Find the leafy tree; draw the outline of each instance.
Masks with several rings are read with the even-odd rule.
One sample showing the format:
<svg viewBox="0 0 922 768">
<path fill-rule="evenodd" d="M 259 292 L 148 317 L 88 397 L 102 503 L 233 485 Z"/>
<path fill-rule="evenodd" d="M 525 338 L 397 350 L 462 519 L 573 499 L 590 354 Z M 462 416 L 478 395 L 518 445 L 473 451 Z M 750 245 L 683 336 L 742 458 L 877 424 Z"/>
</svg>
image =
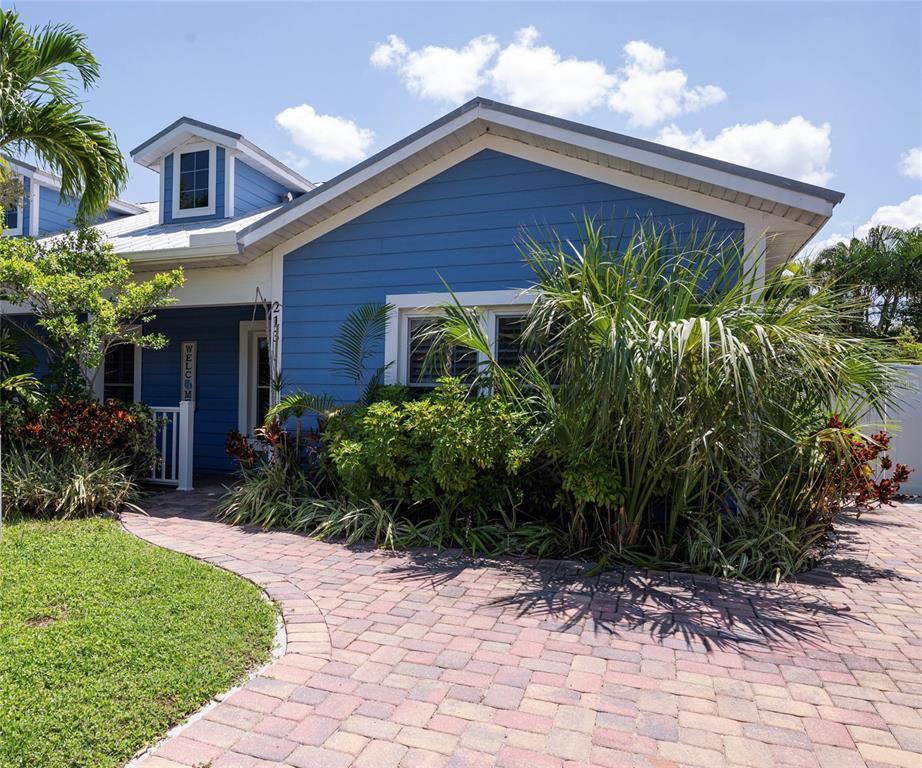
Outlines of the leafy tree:
<svg viewBox="0 0 922 768">
<path fill-rule="evenodd" d="M 85 228 L 44 241 L 36 241 L 30 238 L 0 238 L 0 292 L 4 299 L 36 317 L 35 326 L 13 316 L 6 320 L 45 350 L 53 367 L 63 375 L 67 384 L 91 388 L 107 351 L 119 344 L 135 344 L 147 348 L 160 348 L 168 342 L 162 334 L 145 333 L 138 327 L 154 319 L 154 311 L 175 301 L 171 292 L 185 281 L 182 268 L 160 273 L 145 281 L 135 280 L 127 259 L 118 256 L 97 230 Z"/>
<path fill-rule="evenodd" d="M 912 327 L 916 338 L 922 338 L 922 226 L 907 230 L 884 226 L 872 228 L 864 239 L 853 238 L 849 243 L 840 243 L 821 252 L 811 264 L 810 270 L 813 280 L 844 293 L 864 310 L 857 315 L 850 315 L 847 320 L 848 330 L 859 335 L 887 337 L 893 335 L 903 327 Z"/>
<path fill-rule="evenodd" d="M 61 194 L 79 199 L 77 221 L 86 221 L 103 211 L 127 181 L 128 171 L 113 134 L 102 121 L 83 113 L 81 99 L 84 91 L 92 87 L 99 76 L 99 64 L 86 45 L 86 36 L 68 24 L 48 24 L 39 28 L 26 29 L 16 12 L 0 9 L 0 153 L 31 154 L 62 178 Z"/>
</svg>

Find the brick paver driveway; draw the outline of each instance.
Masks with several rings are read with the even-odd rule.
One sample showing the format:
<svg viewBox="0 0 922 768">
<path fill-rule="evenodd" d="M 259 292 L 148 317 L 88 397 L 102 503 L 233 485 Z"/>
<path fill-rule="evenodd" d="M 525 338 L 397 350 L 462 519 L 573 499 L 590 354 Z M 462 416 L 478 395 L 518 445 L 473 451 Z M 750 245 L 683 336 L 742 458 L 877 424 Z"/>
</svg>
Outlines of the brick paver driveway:
<svg viewBox="0 0 922 768">
<path fill-rule="evenodd" d="M 314 541 L 298 535 L 233 528 L 207 519 L 204 494 L 159 496 L 150 506 L 151 516 L 125 515 L 126 529 L 155 543 L 219 564 L 259 583 L 282 607 L 289 639 L 284 656 L 143 759 L 144 768 L 202 765 L 228 767 L 366 768 L 604 766 L 922 766 L 922 535 L 922 504 L 880 511 L 846 526 L 835 558 L 794 586 L 756 587 L 684 575 L 617 571 L 583 579 L 573 563 L 473 562 L 431 553 L 397 556 Z"/>
</svg>

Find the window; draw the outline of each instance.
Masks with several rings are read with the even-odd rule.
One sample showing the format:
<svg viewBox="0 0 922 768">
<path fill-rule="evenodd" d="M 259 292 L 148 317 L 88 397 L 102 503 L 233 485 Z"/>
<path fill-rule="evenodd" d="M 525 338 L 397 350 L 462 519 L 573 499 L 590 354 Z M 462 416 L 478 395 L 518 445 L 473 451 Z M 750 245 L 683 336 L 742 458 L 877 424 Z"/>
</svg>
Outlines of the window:
<svg viewBox="0 0 922 768">
<path fill-rule="evenodd" d="M 19 212 L 17 206 L 13 205 L 10 205 L 4 209 L 4 230 L 19 230 Z"/>
<path fill-rule="evenodd" d="M 260 426 L 265 422 L 270 400 L 270 373 L 268 339 L 265 333 L 256 333 L 253 338 L 254 348 L 252 352 L 252 363 L 254 367 L 252 378 L 252 415 L 254 428 Z"/>
<path fill-rule="evenodd" d="M 270 405 L 271 381 L 270 351 L 265 321 L 241 321 L 239 331 L 239 364 L 238 431 L 247 436 L 252 436 L 255 429 L 263 425 Z"/>
<path fill-rule="evenodd" d="M 172 175 L 171 188 L 172 201 L 170 206 L 172 218 L 176 218 L 210 216 L 216 212 L 217 186 L 216 188 L 217 154 L 216 145 L 201 142 L 184 144 L 163 160 L 171 160 Z"/>
<path fill-rule="evenodd" d="M 139 348 L 131 344 L 119 344 L 108 350 L 105 357 L 103 383 L 102 399 L 106 401 L 111 399 L 128 403 L 135 402 L 137 398 L 136 384 L 140 373 Z"/>
<path fill-rule="evenodd" d="M 478 308 L 484 333 L 493 353 L 505 365 L 514 366 L 518 364 L 522 355 L 520 340 L 525 315 L 532 299 L 528 295 L 515 290 L 387 295 L 386 300 L 394 309 L 389 315 L 385 332 L 384 359 L 388 365 L 385 371 L 385 382 L 404 384 L 413 387 L 433 387 L 440 372 L 425 370 L 425 359 L 432 345 L 424 332 L 439 320 L 439 307 L 457 301 L 463 306 Z M 461 347 L 447 353 L 443 369 L 460 378 L 471 378 L 479 366 L 485 362 L 475 350 Z"/>
<path fill-rule="evenodd" d="M 209 208 L 210 195 L 210 152 L 207 148 L 197 151 L 180 153 L 179 174 L 179 210 Z"/>
<path fill-rule="evenodd" d="M 432 388 L 440 376 L 448 375 L 468 380 L 477 372 L 478 356 L 475 350 L 460 346 L 454 346 L 448 349 L 444 361 L 433 360 L 430 353 L 433 345 L 432 334 L 438 322 L 437 318 L 430 316 L 408 317 L 408 335 L 407 384 L 412 387 Z"/>
<path fill-rule="evenodd" d="M 498 315 L 495 320 L 496 324 L 495 331 L 495 355 L 498 362 L 503 368 L 516 368 L 520 365 L 523 353 L 522 342 L 522 336 L 525 326 L 524 315 Z"/>
</svg>

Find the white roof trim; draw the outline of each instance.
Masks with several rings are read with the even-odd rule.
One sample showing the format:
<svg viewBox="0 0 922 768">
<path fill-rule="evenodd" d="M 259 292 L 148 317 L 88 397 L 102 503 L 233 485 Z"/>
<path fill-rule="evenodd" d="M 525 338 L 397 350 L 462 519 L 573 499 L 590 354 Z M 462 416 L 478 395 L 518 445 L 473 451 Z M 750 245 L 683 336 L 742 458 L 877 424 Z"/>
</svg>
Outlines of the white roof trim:
<svg viewBox="0 0 922 768">
<path fill-rule="evenodd" d="M 289 224 L 302 216 L 396 165 L 404 160 L 463 127 L 474 119 L 468 113 L 460 116 L 379 160 L 339 183 L 321 186 L 319 192 L 261 226 L 255 228 L 243 237 L 241 244 L 244 248 L 272 232 Z"/>
<path fill-rule="evenodd" d="M 796 192 L 757 180 L 743 177 L 728 172 L 599 138 L 527 118 L 517 116 L 483 106 L 478 106 L 471 112 L 487 121 L 549 138 L 679 175 L 688 176 L 712 184 L 728 188 L 826 216 L 831 216 L 834 205 L 827 200 L 800 192 Z"/>
<path fill-rule="evenodd" d="M 305 192 L 317 186 L 302 177 L 242 136 L 194 121 L 182 119 L 167 131 L 132 152 L 132 159 L 144 167 L 160 172 L 160 162 L 163 156 L 169 154 L 178 146 L 192 139 L 202 140 L 221 146 L 238 154 L 239 158 L 254 166 L 288 188 Z"/>
<path fill-rule="evenodd" d="M 383 153 L 378 160 L 320 188 L 302 200 L 296 201 L 262 224 L 256 223 L 240 240 L 241 246 L 245 248 L 285 227 L 334 199 L 347 194 L 359 185 L 395 167 L 405 160 L 476 121 L 485 121 L 488 132 L 490 123 L 521 131 L 657 169 L 667 173 L 690 177 L 705 183 L 737 191 L 742 194 L 770 201 L 828 218 L 832 213 L 835 204 L 824 198 L 682 159 L 648 151 L 531 118 L 512 114 L 484 105 L 478 105 L 431 129 L 426 130 L 414 140 Z M 742 210 L 748 208 L 741 203 L 732 203 Z"/>
</svg>

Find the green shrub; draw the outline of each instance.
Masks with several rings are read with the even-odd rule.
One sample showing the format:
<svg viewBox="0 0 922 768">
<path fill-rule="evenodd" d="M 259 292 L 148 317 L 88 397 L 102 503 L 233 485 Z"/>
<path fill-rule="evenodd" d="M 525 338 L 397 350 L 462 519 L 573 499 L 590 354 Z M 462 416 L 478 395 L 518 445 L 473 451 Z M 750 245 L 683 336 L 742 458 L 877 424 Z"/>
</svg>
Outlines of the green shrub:
<svg viewBox="0 0 922 768">
<path fill-rule="evenodd" d="M 104 457 L 123 467 L 130 477 L 141 478 L 149 475 L 157 460 L 154 436 L 157 426 L 149 409 L 141 404 L 127 404 L 110 401 L 105 403 L 61 397 L 46 401 L 40 408 L 8 404 L 4 409 L 5 439 L 27 452 L 61 455 L 77 450 Z"/>
<path fill-rule="evenodd" d="M 326 454 L 349 497 L 359 500 L 389 500 L 405 506 L 421 505 L 424 510 L 439 508 L 470 511 L 522 500 L 522 476 L 531 458 L 531 437 L 526 414 L 496 396 L 469 397 L 467 389 L 457 380 L 445 379 L 435 391 L 423 398 L 399 403 L 379 402 L 333 419 L 325 432 Z"/>
<path fill-rule="evenodd" d="M 443 360 L 446 345 L 471 348 L 485 361 L 474 381 L 443 380 L 440 388 L 416 400 L 400 389 L 358 409 L 348 408 L 330 416 L 321 435 L 320 476 L 333 479 L 333 493 L 317 499 L 317 486 L 269 467 L 261 468 L 252 488 L 233 492 L 248 521 L 266 521 L 269 508 L 286 525 L 320 537 L 368 538 L 383 546 L 449 546 L 482 553 L 568 554 L 649 567 L 675 568 L 743 578 L 780 579 L 811 566 L 822 553 L 835 516 L 847 503 L 867 507 L 888 502 L 911 470 L 885 457 L 886 434 L 862 435 L 854 428 L 860 414 L 887 405 L 896 385 L 895 374 L 880 362 L 883 344 L 842 336 L 842 316 L 855 309 L 845 296 L 827 289 L 811 291 L 795 277 L 762 285 L 756 260 L 734 242 L 643 227 L 625 242 L 588 220 L 580 242 L 526 241 L 523 255 L 534 273 L 533 298 L 520 340 L 524 351 L 518 368 L 504 368 L 494 357 L 479 311 L 456 304 L 445 306 L 431 343 L 432 360 Z M 267 485 L 281 501 L 263 502 Z"/>
<path fill-rule="evenodd" d="M 137 486 L 126 473 L 125 466 L 113 458 L 104 457 L 80 450 L 34 452 L 15 449 L 5 453 L 2 482 L 5 511 L 11 516 L 46 519 L 65 519 L 116 514 L 126 507 L 136 508 L 133 503 L 137 497 Z"/>
</svg>

